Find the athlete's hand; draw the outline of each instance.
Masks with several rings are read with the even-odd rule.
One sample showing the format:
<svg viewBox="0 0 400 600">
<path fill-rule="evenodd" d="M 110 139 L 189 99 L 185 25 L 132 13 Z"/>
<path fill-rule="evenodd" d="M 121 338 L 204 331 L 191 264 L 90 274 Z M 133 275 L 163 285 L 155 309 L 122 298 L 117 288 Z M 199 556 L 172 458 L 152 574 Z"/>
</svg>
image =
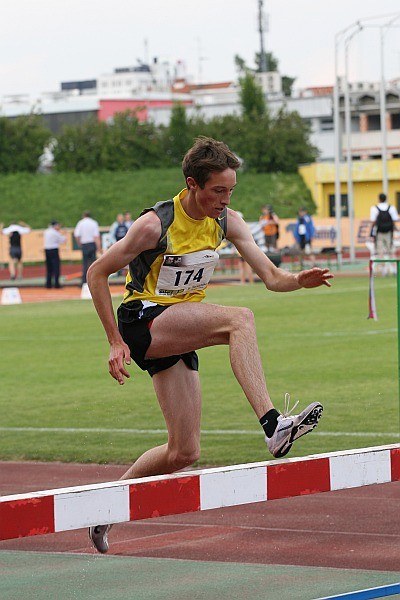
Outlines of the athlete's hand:
<svg viewBox="0 0 400 600">
<path fill-rule="evenodd" d="M 125 369 L 125 364 L 130 365 L 131 363 L 130 351 L 128 346 L 124 342 L 115 342 L 110 345 L 109 361 L 109 372 L 112 377 L 121 385 L 123 385 L 125 381 L 124 377 L 130 378 L 130 373 Z"/>
<path fill-rule="evenodd" d="M 333 274 L 329 270 L 328 268 L 323 269 L 316 267 L 308 270 L 301 271 L 297 276 L 298 283 L 304 288 L 314 288 L 323 285 L 331 287 L 329 280 L 333 278 Z"/>
</svg>

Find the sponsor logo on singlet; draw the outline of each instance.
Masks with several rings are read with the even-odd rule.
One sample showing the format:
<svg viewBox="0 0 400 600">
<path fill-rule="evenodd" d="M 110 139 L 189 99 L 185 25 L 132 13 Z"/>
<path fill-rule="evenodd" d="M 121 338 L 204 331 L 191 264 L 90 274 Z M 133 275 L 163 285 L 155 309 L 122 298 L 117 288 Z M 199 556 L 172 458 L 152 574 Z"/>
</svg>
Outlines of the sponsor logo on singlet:
<svg viewBox="0 0 400 600">
<path fill-rule="evenodd" d="M 156 286 L 156 295 L 167 296 L 174 296 L 183 294 L 192 291 L 201 290 L 205 288 L 209 282 L 219 258 L 218 253 L 212 250 L 205 250 L 181 255 L 165 255 L 163 261 L 159 274 Z"/>
</svg>

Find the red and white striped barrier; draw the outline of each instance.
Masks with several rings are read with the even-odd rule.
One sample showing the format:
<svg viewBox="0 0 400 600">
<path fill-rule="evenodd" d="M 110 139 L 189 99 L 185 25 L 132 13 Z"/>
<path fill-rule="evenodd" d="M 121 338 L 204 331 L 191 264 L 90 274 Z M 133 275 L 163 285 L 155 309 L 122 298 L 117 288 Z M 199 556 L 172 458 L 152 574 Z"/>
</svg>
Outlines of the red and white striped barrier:
<svg viewBox="0 0 400 600">
<path fill-rule="evenodd" d="M 396 481 L 400 479 L 400 444 L 390 445 L 309 456 L 305 458 L 295 458 L 178 473 L 169 475 L 73 487 L 0 497 L 0 540 L 79 529 L 99 524 L 116 523 L 252 503 L 270 500 Z"/>
</svg>

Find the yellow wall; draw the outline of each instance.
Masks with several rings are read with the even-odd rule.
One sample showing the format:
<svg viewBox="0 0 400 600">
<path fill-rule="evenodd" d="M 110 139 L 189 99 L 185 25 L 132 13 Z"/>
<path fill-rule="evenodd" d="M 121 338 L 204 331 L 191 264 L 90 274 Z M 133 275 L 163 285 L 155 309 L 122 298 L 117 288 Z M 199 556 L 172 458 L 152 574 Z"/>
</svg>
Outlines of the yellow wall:
<svg viewBox="0 0 400 600">
<path fill-rule="evenodd" d="M 378 195 L 382 192 L 382 160 L 367 160 L 365 161 L 352 161 L 352 172 L 354 203 L 354 217 L 362 219 L 369 218 L 370 206 L 376 204 Z M 329 217 L 329 195 L 335 195 L 335 163 L 313 163 L 299 168 L 299 172 L 308 187 L 317 206 L 317 216 L 324 218 Z M 389 188 L 388 199 L 390 203 L 396 205 L 396 194 L 400 194 L 400 159 L 392 159 L 387 161 Z M 342 163 L 340 169 L 341 193 L 347 194 L 347 163 Z"/>
</svg>

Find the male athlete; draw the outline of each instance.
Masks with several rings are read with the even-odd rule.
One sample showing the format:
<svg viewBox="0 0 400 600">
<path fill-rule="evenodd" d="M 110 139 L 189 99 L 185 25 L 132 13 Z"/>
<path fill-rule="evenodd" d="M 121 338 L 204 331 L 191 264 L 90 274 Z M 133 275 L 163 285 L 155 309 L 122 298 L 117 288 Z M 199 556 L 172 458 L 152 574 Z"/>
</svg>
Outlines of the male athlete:
<svg viewBox="0 0 400 600">
<path fill-rule="evenodd" d="M 276 267 L 258 247 L 243 219 L 229 207 L 231 195 L 236 185 L 236 175 L 240 162 L 224 143 L 201 136 L 185 156 L 182 165 L 186 188 L 173 198 L 145 210 L 133 224 L 124 238 L 115 244 L 89 268 L 88 282 L 93 300 L 110 344 L 109 372 L 121 386 L 129 375 L 125 365 L 129 365 L 132 357 L 140 368 L 149 372 L 168 430 L 167 443 L 145 451 L 121 478 L 128 479 L 171 473 L 188 466 L 198 460 L 200 453 L 200 432 L 201 398 L 196 350 L 214 345 L 229 345 L 231 367 L 264 430 L 267 446 L 274 457 L 281 457 L 287 454 L 295 440 L 312 430 L 317 424 L 323 409 L 321 403 L 313 402 L 298 415 L 289 416 L 288 407 L 282 415 L 274 408 L 267 389 L 257 342 L 254 317 L 248 308 L 215 305 L 201 302 L 218 259 L 216 249 L 225 237 L 235 245 L 239 253 L 258 275 L 270 291 L 284 292 L 330 284 L 331 275 L 328 269 L 315 268 L 295 274 Z M 125 294 L 118 312 L 118 326 L 115 320 L 107 278 L 129 264 Z M 107 552 L 109 524 L 100 524 L 89 529 L 90 538 L 99 552 Z"/>
</svg>

